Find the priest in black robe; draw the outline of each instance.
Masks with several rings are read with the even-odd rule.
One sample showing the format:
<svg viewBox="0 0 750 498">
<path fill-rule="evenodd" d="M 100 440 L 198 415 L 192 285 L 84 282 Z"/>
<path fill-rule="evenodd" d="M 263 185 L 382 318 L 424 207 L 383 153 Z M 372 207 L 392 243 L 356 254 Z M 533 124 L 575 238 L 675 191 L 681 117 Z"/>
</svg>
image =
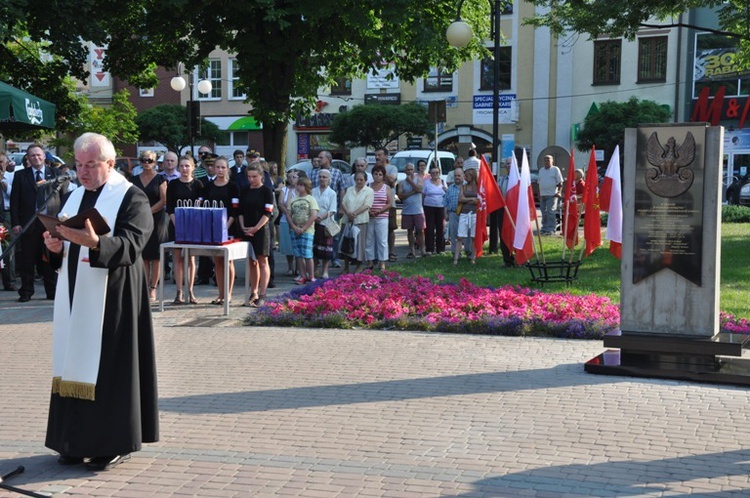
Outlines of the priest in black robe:
<svg viewBox="0 0 750 498">
<path fill-rule="evenodd" d="M 53 372 L 52 391 L 45 445 L 61 454 L 57 462 L 66 465 L 83 463 L 92 470 L 105 470 L 128 458 L 130 453 L 140 450 L 143 442 L 156 442 L 158 438 L 157 388 L 153 331 L 148 292 L 141 253 L 151 233 L 153 222 L 147 197 L 114 169 L 115 151 L 110 141 L 102 135 L 87 133 L 77 139 L 74 146 L 78 177 L 83 187 L 73 192 L 60 212 L 61 217 L 71 217 L 95 206 L 110 228 L 109 233 L 99 235 L 89 219 L 81 230 L 58 225 L 56 237 L 47 232 L 43 234 L 52 264 L 60 270 L 53 322 Z"/>
</svg>

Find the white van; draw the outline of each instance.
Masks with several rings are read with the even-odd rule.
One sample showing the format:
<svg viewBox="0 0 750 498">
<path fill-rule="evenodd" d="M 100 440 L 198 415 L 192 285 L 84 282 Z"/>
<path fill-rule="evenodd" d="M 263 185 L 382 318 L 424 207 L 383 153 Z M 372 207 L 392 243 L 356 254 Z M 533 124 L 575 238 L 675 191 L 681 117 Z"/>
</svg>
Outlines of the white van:
<svg viewBox="0 0 750 498">
<path fill-rule="evenodd" d="M 398 168 L 398 182 L 405 179 L 404 167 L 408 163 L 412 163 L 416 169 L 418 161 L 423 159 L 427 161 L 428 167 L 434 159 L 434 150 L 404 150 L 396 153 L 391 159 L 390 163 Z M 453 165 L 456 159 L 453 153 L 446 151 L 438 151 L 438 158 L 441 168 L 441 175 L 444 179 L 449 172 L 453 170 Z"/>
</svg>

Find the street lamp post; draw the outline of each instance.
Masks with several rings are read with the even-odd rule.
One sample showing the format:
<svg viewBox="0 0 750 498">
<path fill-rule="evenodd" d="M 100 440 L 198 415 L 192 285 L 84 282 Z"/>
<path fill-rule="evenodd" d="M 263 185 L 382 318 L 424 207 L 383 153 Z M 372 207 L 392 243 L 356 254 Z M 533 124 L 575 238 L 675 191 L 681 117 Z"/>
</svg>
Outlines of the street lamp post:
<svg viewBox="0 0 750 498">
<path fill-rule="evenodd" d="M 490 4 L 492 20 L 491 33 L 493 45 L 493 81 L 492 88 L 493 98 L 492 131 L 492 153 L 493 171 L 497 173 L 500 165 L 499 156 L 499 97 L 500 47 L 501 35 L 500 26 L 502 10 L 502 0 L 488 0 Z M 473 31 L 470 25 L 460 19 L 461 10 L 464 0 L 460 0 L 457 8 L 458 18 L 448 28 L 446 32 L 446 38 L 451 45 L 457 47 L 466 47 L 473 37 Z M 490 214 L 490 228 L 489 249 L 490 253 L 496 253 L 498 249 L 498 229 L 500 212 L 496 211 Z"/>
<path fill-rule="evenodd" d="M 200 117 L 200 101 L 194 100 L 193 91 L 193 74 L 189 73 L 187 80 L 182 75 L 178 75 L 172 78 L 170 82 L 171 89 L 181 93 L 187 85 L 189 89 L 189 95 L 187 111 L 187 128 L 190 144 L 190 154 L 194 158 L 194 120 L 199 123 Z M 205 79 L 198 82 L 197 86 L 198 92 L 204 95 L 208 95 L 212 90 L 212 85 L 209 80 Z"/>
</svg>

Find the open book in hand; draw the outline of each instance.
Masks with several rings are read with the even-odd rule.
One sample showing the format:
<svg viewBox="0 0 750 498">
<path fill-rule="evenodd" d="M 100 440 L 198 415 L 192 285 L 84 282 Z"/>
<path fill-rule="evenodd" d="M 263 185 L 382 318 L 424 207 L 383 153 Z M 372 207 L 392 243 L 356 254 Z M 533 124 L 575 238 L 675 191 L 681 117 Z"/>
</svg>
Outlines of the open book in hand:
<svg viewBox="0 0 750 498">
<path fill-rule="evenodd" d="M 68 240 L 58 233 L 57 227 L 61 225 L 76 229 L 81 229 L 85 227 L 85 220 L 89 218 L 97 235 L 103 235 L 109 232 L 110 228 L 96 208 L 90 208 L 80 213 L 73 217 L 63 220 L 49 215 L 41 214 L 37 215 L 40 220 L 53 237 L 63 240 Z"/>
</svg>

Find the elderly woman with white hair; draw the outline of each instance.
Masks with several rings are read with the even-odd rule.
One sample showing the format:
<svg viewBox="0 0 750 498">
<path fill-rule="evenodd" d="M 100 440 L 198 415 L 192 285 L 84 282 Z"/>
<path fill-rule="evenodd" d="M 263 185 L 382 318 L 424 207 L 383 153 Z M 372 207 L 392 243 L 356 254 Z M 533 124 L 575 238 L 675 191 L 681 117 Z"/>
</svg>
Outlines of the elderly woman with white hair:
<svg viewBox="0 0 750 498">
<path fill-rule="evenodd" d="M 322 266 L 320 274 L 320 278 L 329 278 L 328 271 L 329 265 L 334 256 L 333 243 L 333 236 L 329 234 L 326 228 L 326 224 L 334 220 L 337 209 L 337 194 L 330 188 L 331 174 L 329 170 L 321 169 L 318 174 L 318 187 L 313 188 L 312 195 L 316 199 L 319 208 L 317 214 L 313 243 L 314 263 L 316 267 L 318 261 L 322 261 Z"/>
</svg>

